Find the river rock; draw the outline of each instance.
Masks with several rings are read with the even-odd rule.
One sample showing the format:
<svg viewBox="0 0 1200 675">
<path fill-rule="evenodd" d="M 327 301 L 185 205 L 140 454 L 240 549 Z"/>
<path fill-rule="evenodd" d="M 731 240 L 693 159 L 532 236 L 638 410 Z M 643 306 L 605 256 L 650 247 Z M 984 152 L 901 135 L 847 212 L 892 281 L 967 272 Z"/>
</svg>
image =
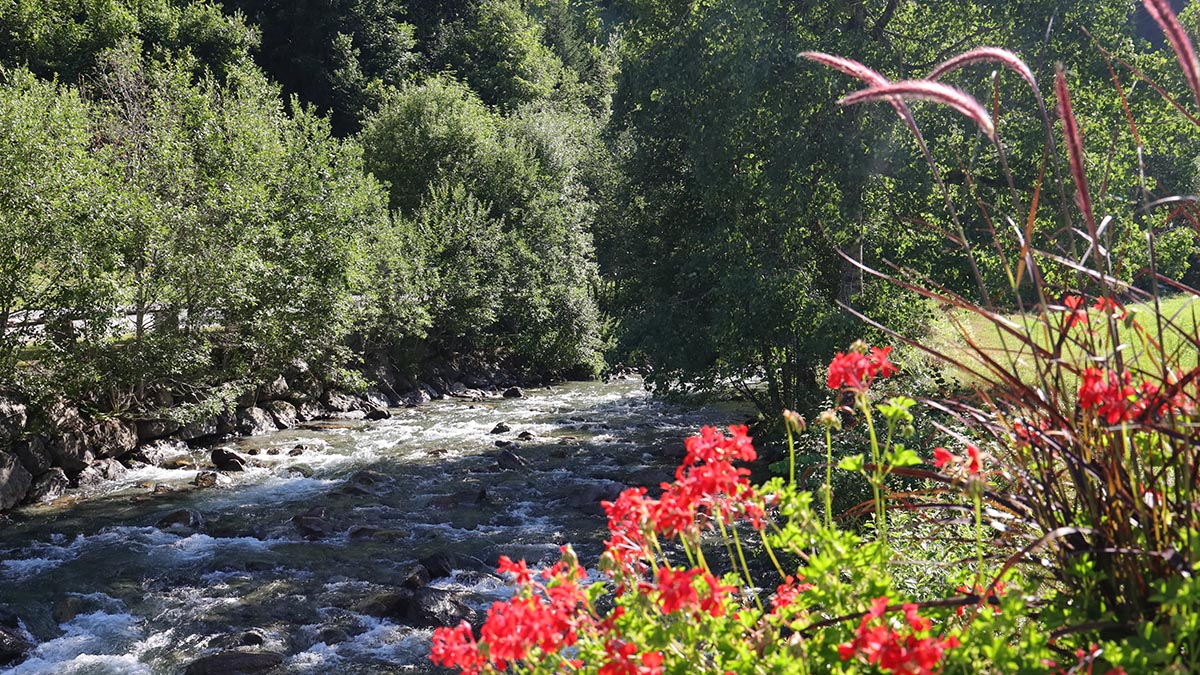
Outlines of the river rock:
<svg viewBox="0 0 1200 675">
<path fill-rule="evenodd" d="M 567 506 L 578 509 L 600 511 L 600 501 L 615 501 L 626 487 L 617 481 L 605 480 L 596 482 L 578 484 L 564 500 Z"/>
<path fill-rule="evenodd" d="M 391 406 L 391 399 L 378 389 L 371 388 L 365 392 L 365 398 L 370 407 L 375 408 L 387 408 Z"/>
<path fill-rule="evenodd" d="M 331 646 L 344 642 L 350 639 L 350 635 L 343 629 L 333 626 L 328 626 L 321 629 L 316 635 L 316 642 L 325 644 Z"/>
<path fill-rule="evenodd" d="M 321 397 L 321 403 L 330 410 L 335 412 L 344 413 L 361 408 L 361 402 L 350 396 L 335 390 L 327 390 Z"/>
<path fill-rule="evenodd" d="M 135 425 L 129 422 L 113 418 L 108 418 L 95 423 L 88 431 L 87 435 L 93 451 L 97 458 L 120 458 L 136 449 L 138 438 Z"/>
<path fill-rule="evenodd" d="M 7 509 L 19 503 L 26 497 L 33 480 L 33 476 L 23 465 L 16 455 L 0 450 L 0 510 Z"/>
<path fill-rule="evenodd" d="M 127 473 L 127 469 L 117 460 L 110 458 L 95 461 L 76 476 L 74 482 L 75 486 L 83 486 L 121 478 Z"/>
<path fill-rule="evenodd" d="M 136 431 L 138 440 L 143 443 L 166 437 L 177 432 L 182 427 L 176 422 L 171 420 L 161 419 L 150 419 L 136 421 Z"/>
<path fill-rule="evenodd" d="M 411 602 L 403 608 L 401 616 L 414 626 L 425 627 L 455 626 L 464 621 L 474 623 L 477 619 L 476 612 L 459 600 L 456 593 L 447 590 L 424 587 L 414 591 Z"/>
<path fill-rule="evenodd" d="M 528 441 L 533 440 L 535 436 L 532 432 L 528 431 L 523 431 L 517 436 L 518 440 L 524 441 Z"/>
<path fill-rule="evenodd" d="M 193 480 L 193 484 L 199 487 L 214 487 L 230 480 L 226 477 L 222 476 L 216 472 L 210 471 L 199 471 Z"/>
<path fill-rule="evenodd" d="M 420 380 L 417 384 L 419 389 L 421 389 L 431 400 L 440 400 L 444 398 L 444 394 L 436 388 L 428 383 Z"/>
<path fill-rule="evenodd" d="M 450 577 L 455 569 L 473 572 L 490 576 L 494 576 L 494 567 L 475 557 L 463 554 L 440 552 L 423 558 L 418 561 L 429 573 L 433 579 Z"/>
<path fill-rule="evenodd" d="M 377 594 L 357 603 L 354 609 L 365 614 L 398 620 L 415 627 L 432 627 L 457 625 L 463 621 L 474 622 L 478 618 L 475 612 L 458 599 L 458 595 L 452 591 L 423 587 L 414 590 L 402 587 L 395 590 Z"/>
<path fill-rule="evenodd" d="M 39 436 L 32 436 L 16 442 L 13 446 L 13 451 L 27 471 L 33 476 L 38 476 L 50 469 L 53 464 L 53 458 L 43 438 Z"/>
<path fill-rule="evenodd" d="M 512 386 L 505 390 L 502 395 L 505 398 L 523 398 L 525 395 L 522 389 L 516 386 Z"/>
<path fill-rule="evenodd" d="M 284 400 L 271 400 L 263 405 L 263 407 L 273 420 L 276 426 L 280 429 L 286 429 L 294 427 L 298 420 L 298 413 L 296 407 Z"/>
<path fill-rule="evenodd" d="M 257 392 L 257 397 L 260 402 L 272 401 L 287 397 L 290 390 L 288 382 L 284 376 L 280 375 L 273 379 L 260 385 Z"/>
<path fill-rule="evenodd" d="M 383 493 L 385 488 L 393 482 L 392 478 L 382 473 L 365 469 L 357 472 L 348 479 L 342 489 L 344 493 L 361 495 L 376 496 Z"/>
<path fill-rule="evenodd" d="M 376 421 L 390 418 L 391 416 L 390 412 L 384 407 L 376 407 L 371 410 L 366 412 L 364 419 L 374 421 Z"/>
<path fill-rule="evenodd" d="M 315 506 L 304 513 L 294 516 L 291 521 L 305 538 L 311 540 L 321 539 L 334 533 L 338 530 L 335 525 L 326 519 L 327 511 L 323 506 Z"/>
<path fill-rule="evenodd" d="M 260 435 L 277 429 L 275 422 L 267 411 L 258 407 L 250 407 L 239 410 L 236 415 L 236 428 L 239 433 L 246 435 Z"/>
<path fill-rule="evenodd" d="M 24 659 L 25 655 L 36 646 L 29 638 L 25 632 L 18 627 L 11 627 L 7 625 L 0 624 L 0 666 L 12 665 Z"/>
<path fill-rule="evenodd" d="M 70 487 L 70 481 L 62 468 L 54 467 L 34 480 L 25 498 L 27 503 L 40 503 L 54 500 L 64 495 Z"/>
<path fill-rule="evenodd" d="M 264 672 L 282 664 L 284 658 L 280 655 L 272 652 L 225 651 L 203 657 L 190 664 L 184 672 L 184 675 L 237 675 Z"/>
<path fill-rule="evenodd" d="M 321 419 L 326 415 L 325 411 L 319 403 L 309 401 L 300 403 L 297 407 L 297 419 L 300 421 L 309 421 Z"/>
<path fill-rule="evenodd" d="M 181 427 L 179 431 L 175 433 L 175 438 L 184 441 L 188 441 L 211 437 L 218 435 L 219 431 L 217 418 L 215 416 L 204 419 L 191 422 Z"/>
<path fill-rule="evenodd" d="M 218 470 L 225 471 L 244 471 L 247 460 L 233 451 L 223 447 L 217 447 L 212 450 L 211 455 L 211 460 L 213 464 Z"/>
<path fill-rule="evenodd" d="M 531 463 L 518 455 L 510 449 L 506 448 L 500 451 L 497 456 L 497 464 L 501 469 L 519 471 L 527 470 Z"/>
<path fill-rule="evenodd" d="M 311 478 L 315 473 L 314 469 L 307 464 L 300 463 L 287 467 L 286 471 L 288 474 L 292 474 L 307 478 Z"/>
<path fill-rule="evenodd" d="M 90 447 L 88 439 L 85 433 L 81 431 L 72 430 L 64 432 L 50 444 L 49 448 L 55 465 L 72 472 L 80 471 L 90 465 L 96 458 Z"/>
<path fill-rule="evenodd" d="M 156 522 L 155 527 L 164 530 L 201 530 L 204 526 L 204 520 L 200 512 L 193 509 L 182 508 L 170 512 Z"/>
<path fill-rule="evenodd" d="M 503 422 L 498 422 L 493 428 L 490 433 L 493 434 L 507 433 L 507 432 L 511 431 L 511 427 L 507 424 Z"/>
<path fill-rule="evenodd" d="M 404 395 L 401 402 L 405 407 L 416 407 L 424 403 L 428 403 L 431 399 L 427 392 L 418 387 L 414 390 Z"/>
<path fill-rule="evenodd" d="M 27 409 L 25 405 L 17 401 L 5 398 L 0 400 L 0 448 L 10 446 L 21 436 L 27 423 Z"/>
</svg>

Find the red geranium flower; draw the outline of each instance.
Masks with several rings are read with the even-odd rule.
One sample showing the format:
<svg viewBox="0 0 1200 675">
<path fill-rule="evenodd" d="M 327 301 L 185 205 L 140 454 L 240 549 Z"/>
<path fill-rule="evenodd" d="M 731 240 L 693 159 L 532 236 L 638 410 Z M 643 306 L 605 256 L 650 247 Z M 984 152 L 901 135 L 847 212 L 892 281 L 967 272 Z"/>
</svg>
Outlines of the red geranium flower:
<svg viewBox="0 0 1200 675">
<path fill-rule="evenodd" d="M 888 377 L 897 372 L 896 367 L 890 362 L 889 357 L 892 347 L 874 348 L 867 350 L 864 345 L 863 351 L 852 349 L 846 353 L 838 352 L 830 363 L 827 384 L 831 389 L 847 388 L 859 392 L 865 391 L 876 377 Z"/>
</svg>

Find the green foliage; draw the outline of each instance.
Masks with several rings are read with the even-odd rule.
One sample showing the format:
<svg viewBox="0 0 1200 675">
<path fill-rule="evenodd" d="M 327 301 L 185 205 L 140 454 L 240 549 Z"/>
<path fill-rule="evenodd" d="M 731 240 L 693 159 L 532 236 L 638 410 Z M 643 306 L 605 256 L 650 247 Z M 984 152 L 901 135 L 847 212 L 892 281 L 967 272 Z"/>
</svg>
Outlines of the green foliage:
<svg viewBox="0 0 1200 675">
<path fill-rule="evenodd" d="M 427 293 L 428 334 L 442 348 L 479 347 L 550 372 L 582 368 L 593 373 L 599 366 L 599 317 L 591 294 L 596 276 L 589 231 L 596 207 L 589 184 L 603 180 L 598 126 L 584 111 L 530 104 L 508 118 L 490 110 L 466 85 L 441 76 L 396 92 L 379 112 L 368 120 L 362 135 L 367 169 L 390 185 L 391 205 L 410 229 Z"/>
<path fill-rule="evenodd" d="M 47 346 L 38 358 L 42 373 L 74 395 L 109 390 L 111 407 L 129 406 L 149 380 L 168 379 L 181 385 L 264 376 L 297 358 L 332 360 L 358 315 L 353 296 L 364 282 L 363 257 L 368 233 L 388 222 L 382 187 L 363 174 L 360 153 L 354 145 L 331 138 L 328 121 L 297 104 L 289 116 L 276 88 L 250 65 L 235 66 L 224 79 L 197 75 L 197 60 L 187 54 L 162 60 L 144 57 L 134 41 L 96 55 L 98 67 L 83 85 L 86 103 L 75 91 L 40 82 L 23 70 L 10 74 L 0 118 L 13 131 L 12 182 L 0 207 L 4 236 L 13 237 L 5 272 L 4 316 L 31 309 L 52 328 L 57 316 L 71 329 L 43 340 L 29 330 L 4 333 L 3 357 L 10 366 L 18 348 L 33 342 Z"/>
<path fill-rule="evenodd" d="M 451 69 L 467 82 L 486 104 L 510 110 L 524 103 L 550 98 L 566 73 L 562 62 L 543 42 L 540 25 L 529 17 L 516 0 L 481 0 L 472 6 L 469 16 L 443 26 L 433 58 L 435 64 Z"/>
<path fill-rule="evenodd" d="M 329 115 L 334 133 L 342 137 L 360 129 L 362 117 L 376 109 L 389 88 L 400 86 L 412 76 L 418 64 L 413 26 L 404 20 L 404 5 L 394 0 L 335 0 L 328 2 L 270 2 L 262 0 L 226 0 L 225 6 L 243 12 L 247 19 L 262 28 L 262 43 L 257 62 L 271 77 L 282 85 L 285 92 Z"/>
<path fill-rule="evenodd" d="M 149 52 L 158 54 L 189 52 L 198 59 L 197 65 L 222 74 L 248 59 L 250 51 L 258 45 L 260 35 L 239 16 L 226 16 L 218 4 L 205 0 L 175 2 L 171 0 L 1 0 L 0 5 L 0 66 L 26 66 L 42 77 L 57 77 L 66 82 L 73 82 L 96 66 L 97 56 L 129 39 L 135 41 Z"/>
<path fill-rule="evenodd" d="M 24 69 L 8 71 L 0 82 L 0 136 L 7 140 L 0 146 L 0 234 L 0 375 L 10 376 L 20 346 L 33 337 L 41 322 L 60 326 L 74 318 L 67 309 L 82 304 L 91 304 L 89 297 L 97 290 L 91 281 L 99 281 L 92 248 L 99 238 L 90 215 L 104 204 L 91 187 L 99 178 L 102 166 L 89 152 L 93 140 L 87 105 L 76 92 L 52 82 L 40 81 L 30 72 Z"/>
</svg>

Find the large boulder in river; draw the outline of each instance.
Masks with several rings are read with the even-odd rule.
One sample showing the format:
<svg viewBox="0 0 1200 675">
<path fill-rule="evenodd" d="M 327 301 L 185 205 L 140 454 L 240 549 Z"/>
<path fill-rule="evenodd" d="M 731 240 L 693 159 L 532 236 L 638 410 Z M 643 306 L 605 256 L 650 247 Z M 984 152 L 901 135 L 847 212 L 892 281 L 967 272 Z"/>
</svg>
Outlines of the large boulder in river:
<svg viewBox="0 0 1200 675">
<path fill-rule="evenodd" d="M 89 466 L 96 457 L 89 444 L 87 436 L 80 430 L 70 430 L 63 433 L 51 442 L 50 449 L 55 465 L 67 471 L 78 472 Z"/>
<path fill-rule="evenodd" d="M 43 438 L 39 436 L 32 436 L 16 442 L 13 446 L 13 452 L 20 460 L 22 464 L 30 474 L 36 477 L 44 473 L 53 466 L 53 458 Z"/>
<path fill-rule="evenodd" d="M 258 407 L 250 407 L 238 411 L 236 417 L 237 431 L 245 435 L 258 435 L 273 431 L 277 428 L 274 420 L 267 411 Z"/>
<path fill-rule="evenodd" d="M 156 522 L 155 527 L 163 530 L 176 531 L 192 531 L 204 529 L 204 520 L 201 514 L 197 511 L 193 509 L 182 508 L 170 512 L 165 515 Z"/>
<path fill-rule="evenodd" d="M 218 470 L 225 471 L 244 471 L 247 462 L 245 458 L 226 448 L 222 447 L 215 447 L 211 453 L 211 460 L 213 464 Z"/>
<path fill-rule="evenodd" d="M 24 631 L 20 629 L 19 624 L 10 626 L 6 621 L 0 624 L 0 666 L 14 665 L 24 659 L 25 655 L 35 646 Z"/>
<path fill-rule="evenodd" d="M 296 407 L 284 400 L 272 400 L 265 403 L 262 407 L 270 416 L 278 429 L 286 429 L 294 427 L 298 420 L 298 413 Z"/>
<path fill-rule="evenodd" d="M 223 651 L 203 657 L 190 664 L 184 672 L 184 675 L 237 675 L 258 673 L 270 670 L 282 664 L 283 658 L 280 654 L 269 652 L 235 651 Z"/>
<path fill-rule="evenodd" d="M 362 402 L 344 393 L 333 390 L 327 390 L 321 397 L 322 404 L 331 411 L 342 413 L 354 410 L 360 410 L 363 406 Z"/>
<path fill-rule="evenodd" d="M 281 375 L 273 379 L 260 385 L 257 392 L 257 399 L 261 402 L 271 401 L 284 398 L 288 396 L 290 388 L 288 381 Z"/>
<path fill-rule="evenodd" d="M 177 432 L 182 427 L 179 423 L 172 420 L 162 419 L 145 419 L 136 421 L 136 429 L 138 440 L 144 443 L 166 437 Z"/>
<path fill-rule="evenodd" d="M 54 500 L 64 495 L 70 487 L 70 482 L 64 471 L 60 468 L 54 467 L 35 479 L 27 493 L 25 499 L 26 503 L 40 503 Z"/>
<path fill-rule="evenodd" d="M 131 452 L 137 447 L 138 437 L 135 424 L 114 418 L 107 418 L 96 423 L 88 430 L 87 435 L 96 458 L 119 458 Z"/>
<path fill-rule="evenodd" d="M 100 483 L 105 481 L 118 479 L 126 474 L 127 470 L 120 462 L 111 458 L 106 458 L 95 461 L 79 473 L 75 479 L 75 485 L 82 486 Z"/>
<path fill-rule="evenodd" d="M 0 448 L 11 446 L 22 434 L 27 422 L 27 413 L 26 406 L 16 401 L 7 399 L 0 399 Z"/>
<path fill-rule="evenodd" d="M 0 450 L 0 510 L 8 509 L 19 503 L 25 498 L 32 483 L 33 478 L 29 471 L 24 467 L 16 455 Z"/>
<path fill-rule="evenodd" d="M 478 618 L 476 612 L 462 602 L 454 591 L 424 587 L 414 590 L 402 587 L 394 591 L 385 592 L 367 598 L 356 605 L 355 610 L 365 614 L 393 619 L 415 627 L 455 626 L 464 621 L 474 623 Z"/>
<path fill-rule="evenodd" d="M 184 441 L 190 441 L 215 436 L 219 434 L 218 422 L 216 417 L 211 417 L 191 422 L 183 426 L 179 431 L 175 433 L 175 438 Z"/>
</svg>

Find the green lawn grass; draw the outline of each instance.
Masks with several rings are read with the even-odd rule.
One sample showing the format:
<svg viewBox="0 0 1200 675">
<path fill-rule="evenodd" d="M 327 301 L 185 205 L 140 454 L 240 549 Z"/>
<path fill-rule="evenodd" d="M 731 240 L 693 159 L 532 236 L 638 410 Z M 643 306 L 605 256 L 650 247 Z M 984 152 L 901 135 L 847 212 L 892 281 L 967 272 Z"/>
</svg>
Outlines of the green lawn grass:
<svg viewBox="0 0 1200 675">
<path fill-rule="evenodd" d="M 1200 331 L 1200 297 L 1189 294 L 1178 294 L 1161 299 L 1156 308 L 1153 302 L 1126 306 L 1129 321 L 1116 321 L 1117 345 L 1113 349 L 1103 313 L 1090 309 L 1087 324 L 1080 323 L 1068 330 L 1068 338 L 1062 342 L 1061 356 L 1067 371 L 1081 370 L 1088 365 L 1099 367 L 1112 366 L 1119 352 L 1123 367 L 1133 373 L 1161 371 L 1164 359 L 1170 368 L 1188 371 L 1198 366 L 1196 345 Z M 992 320 L 978 313 L 959 309 L 944 311 L 942 319 L 932 325 L 925 344 L 946 357 L 947 361 L 938 366 L 947 380 L 968 388 L 986 385 L 986 378 L 949 363 L 954 360 L 976 370 L 981 368 L 981 358 L 985 356 L 1005 365 L 1007 370 L 1017 373 L 1021 381 L 1032 384 L 1036 380 L 1032 345 L 1052 351 L 1062 331 L 1067 312 L 1050 310 L 1045 321 L 1037 314 L 1003 314 L 1002 319 L 1029 337 L 1021 339 L 1002 329 Z"/>
</svg>

